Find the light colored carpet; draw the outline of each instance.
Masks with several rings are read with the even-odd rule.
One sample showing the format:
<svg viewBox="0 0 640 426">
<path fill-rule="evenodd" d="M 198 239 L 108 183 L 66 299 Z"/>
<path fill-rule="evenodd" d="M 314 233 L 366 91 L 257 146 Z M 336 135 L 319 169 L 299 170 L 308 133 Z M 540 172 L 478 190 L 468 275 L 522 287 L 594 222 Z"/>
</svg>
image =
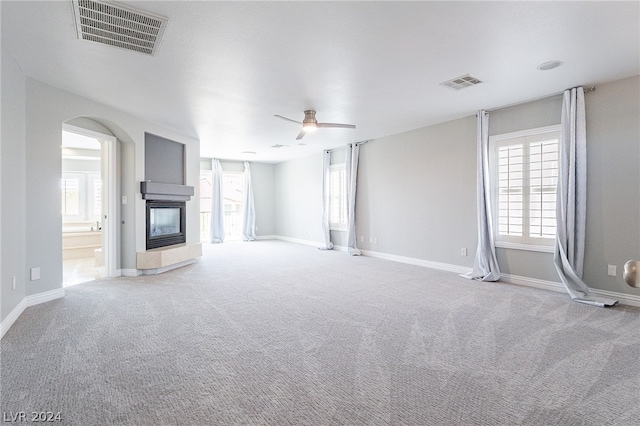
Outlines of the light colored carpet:
<svg viewBox="0 0 640 426">
<path fill-rule="evenodd" d="M 640 310 L 631 307 L 597 308 L 571 302 L 567 295 L 499 283 L 478 283 L 446 272 L 276 241 L 205 245 L 205 256 L 196 264 L 157 276 L 98 280 L 66 289 L 66 298 L 28 308 L 0 342 L 2 412 L 60 411 L 64 425 L 200 425 L 205 424 L 286 425 L 640 425 Z"/>
</svg>

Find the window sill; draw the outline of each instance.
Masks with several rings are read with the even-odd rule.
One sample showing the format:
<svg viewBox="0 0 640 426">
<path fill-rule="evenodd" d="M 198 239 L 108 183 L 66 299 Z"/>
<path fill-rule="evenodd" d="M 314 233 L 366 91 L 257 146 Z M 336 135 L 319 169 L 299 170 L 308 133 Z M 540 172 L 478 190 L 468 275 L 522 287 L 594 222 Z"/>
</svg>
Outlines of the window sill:
<svg viewBox="0 0 640 426">
<path fill-rule="evenodd" d="M 537 252 L 554 253 L 556 247 L 552 245 L 539 245 L 519 243 L 500 241 L 496 241 L 494 246 L 501 248 L 512 249 Z"/>
<path fill-rule="evenodd" d="M 345 227 L 330 227 L 330 231 L 335 231 L 346 232 L 347 230 L 347 228 Z"/>
</svg>

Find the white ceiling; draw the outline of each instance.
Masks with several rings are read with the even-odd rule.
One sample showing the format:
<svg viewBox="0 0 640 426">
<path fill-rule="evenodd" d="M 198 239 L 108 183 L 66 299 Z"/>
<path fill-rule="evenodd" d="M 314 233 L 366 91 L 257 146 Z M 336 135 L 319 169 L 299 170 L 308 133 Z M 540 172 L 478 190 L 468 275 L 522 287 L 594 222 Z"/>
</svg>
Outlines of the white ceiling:
<svg viewBox="0 0 640 426">
<path fill-rule="evenodd" d="M 120 2 L 170 19 L 159 50 L 155 57 L 76 39 L 71 1 L 35 2 L 2 2 L 2 49 L 7 49 L 27 76 L 201 139 L 201 156 L 275 162 L 303 156 L 352 142 L 377 138 L 473 114 L 478 108 L 492 109 L 554 94 L 576 85 L 591 85 L 640 74 L 640 2 L 278 2 L 148 1 Z M 297 143 L 298 125 L 272 117 L 278 114 L 301 121 L 304 109 L 316 109 L 319 122 L 354 123 L 358 129 L 321 129 Z M 442 82 L 469 72 L 485 82 L 458 92 L 438 85 Z M 562 67 L 548 71 L 537 71 L 537 65 L 550 60 L 563 61 Z M 281 149 L 270 148 L 275 144 L 290 145 Z M 241 151 L 257 151 L 249 156 Z"/>
</svg>

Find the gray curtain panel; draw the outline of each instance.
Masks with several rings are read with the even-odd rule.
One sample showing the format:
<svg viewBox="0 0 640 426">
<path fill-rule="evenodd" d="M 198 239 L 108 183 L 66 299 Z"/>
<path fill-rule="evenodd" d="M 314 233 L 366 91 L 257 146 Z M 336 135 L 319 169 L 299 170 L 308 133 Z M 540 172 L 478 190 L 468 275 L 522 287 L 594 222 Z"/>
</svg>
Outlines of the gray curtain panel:
<svg viewBox="0 0 640 426">
<path fill-rule="evenodd" d="M 486 111 L 482 110 L 477 113 L 477 196 L 478 244 L 472 272 L 465 274 L 465 277 L 481 281 L 498 281 L 500 278 L 500 272 L 495 251 L 493 236 L 490 200 L 489 167 L 488 161 L 489 155 L 489 138 L 488 133 L 489 115 Z"/>
<path fill-rule="evenodd" d="M 220 162 L 218 159 L 212 159 L 212 205 L 210 219 L 210 243 L 222 243 L 224 240 L 223 192 L 222 190 L 223 174 Z"/>
<path fill-rule="evenodd" d="M 561 135 L 556 210 L 557 232 L 554 262 L 559 275 L 568 293 L 574 301 L 603 307 L 616 305 L 618 300 L 591 296 L 587 284 L 582 280 L 585 240 L 587 174 L 586 129 L 584 93 L 582 86 L 564 91 L 561 121 Z"/>
</svg>

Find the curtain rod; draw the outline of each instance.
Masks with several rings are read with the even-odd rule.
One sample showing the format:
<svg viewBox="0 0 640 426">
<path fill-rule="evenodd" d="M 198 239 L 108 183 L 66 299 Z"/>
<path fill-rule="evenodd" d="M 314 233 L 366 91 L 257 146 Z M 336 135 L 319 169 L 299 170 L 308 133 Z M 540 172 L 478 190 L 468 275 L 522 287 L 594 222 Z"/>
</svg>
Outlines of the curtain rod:
<svg viewBox="0 0 640 426">
<path fill-rule="evenodd" d="M 326 149 L 322 151 L 326 152 L 332 152 L 337 150 L 344 149 L 347 147 L 345 146 L 341 147 L 330 149 Z M 349 145 L 360 145 L 365 144 L 369 142 L 369 140 L 364 140 L 366 141 L 362 141 L 353 143 L 346 144 Z"/>
<path fill-rule="evenodd" d="M 563 96 L 565 89 L 561 92 L 550 95 L 515 103 L 489 110 L 485 110 L 489 113 L 509 108 L 521 105 L 528 103 L 547 99 L 551 99 L 556 97 Z M 584 94 L 595 92 L 596 90 L 596 86 L 592 86 L 588 87 L 583 87 Z M 579 86 L 573 87 L 565 90 L 570 90 L 574 88 L 581 87 Z"/>
</svg>

